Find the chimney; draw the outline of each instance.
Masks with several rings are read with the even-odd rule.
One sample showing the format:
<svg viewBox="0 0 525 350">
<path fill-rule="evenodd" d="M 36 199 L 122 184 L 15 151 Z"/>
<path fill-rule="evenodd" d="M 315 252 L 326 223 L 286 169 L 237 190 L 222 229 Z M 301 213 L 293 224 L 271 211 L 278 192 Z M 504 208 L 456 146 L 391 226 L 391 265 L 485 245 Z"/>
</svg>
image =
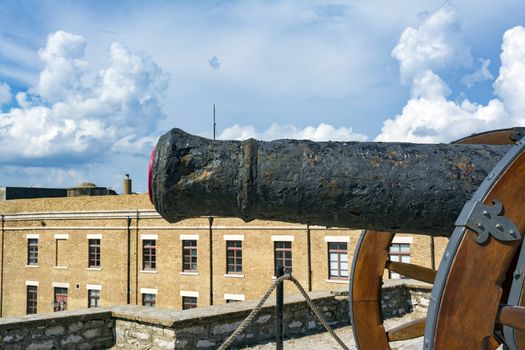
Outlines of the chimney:
<svg viewBox="0 0 525 350">
<path fill-rule="evenodd" d="M 124 190 L 124 194 L 127 195 L 132 193 L 132 181 L 129 176 L 129 174 L 125 174 L 123 190 Z"/>
</svg>

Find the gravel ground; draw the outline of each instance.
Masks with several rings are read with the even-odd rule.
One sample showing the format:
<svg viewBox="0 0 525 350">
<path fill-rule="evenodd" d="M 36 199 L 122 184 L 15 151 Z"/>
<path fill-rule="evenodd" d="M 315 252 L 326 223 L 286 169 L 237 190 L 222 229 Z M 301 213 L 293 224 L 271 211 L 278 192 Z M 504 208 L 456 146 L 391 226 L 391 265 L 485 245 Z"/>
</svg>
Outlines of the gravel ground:
<svg viewBox="0 0 525 350">
<path fill-rule="evenodd" d="M 340 350 L 341 348 L 328 332 L 326 332 L 308 336 L 287 340 L 284 341 L 284 350 L 318 350 L 322 349 L 331 350 Z M 394 350 L 419 350 L 423 348 L 423 337 L 405 341 L 403 341 L 390 343 L 391 349 Z M 347 326 L 334 330 L 346 345 L 352 350 L 356 350 L 354 339 L 351 327 Z M 386 329 L 390 329 L 412 320 L 418 317 L 412 314 L 410 314 L 403 317 L 385 320 Z M 248 347 L 245 349 L 260 350 L 270 350 L 275 349 L 275 343 L 267 343 L 267 344 Z"/>
</svg>

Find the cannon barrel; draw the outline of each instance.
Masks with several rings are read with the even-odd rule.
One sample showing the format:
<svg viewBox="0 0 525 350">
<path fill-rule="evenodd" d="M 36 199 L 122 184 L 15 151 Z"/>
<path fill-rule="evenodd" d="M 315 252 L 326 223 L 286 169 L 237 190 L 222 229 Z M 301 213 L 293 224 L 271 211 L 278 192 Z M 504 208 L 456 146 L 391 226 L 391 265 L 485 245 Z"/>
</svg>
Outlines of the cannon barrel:
<svg viewBox="0 0 525 350">
<path fill-rule="evenodd" d="M 216 141 L 188 134 L 179 129 L 173 129 L 161 137 L 152 155 L 149 178 L 150 197 L 158 212 L 169 222 L 201 216 L 239 217 L 246 221 L 257 219 L 273 220 L 335 227 L 364 228 L 382 231 L 419 233 L 440 236 L 450 236 L 455 221 L 464 204 L 495 165 L 509 149 L 509 145 L 475 145 L 351 142 L 317 142 L 285 139 L 267 142 L 250 139 L 243 141 Z"/>
</svg>

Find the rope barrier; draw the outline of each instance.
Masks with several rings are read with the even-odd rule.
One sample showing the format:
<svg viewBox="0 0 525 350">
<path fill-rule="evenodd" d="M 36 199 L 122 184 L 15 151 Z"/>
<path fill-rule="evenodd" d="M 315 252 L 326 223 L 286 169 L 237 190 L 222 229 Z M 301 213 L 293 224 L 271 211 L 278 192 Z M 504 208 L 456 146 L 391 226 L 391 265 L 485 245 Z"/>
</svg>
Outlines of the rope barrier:
<svg viewBox="0 0 525 350">
<path fill-rule="evenodd" d="M 226 350 L 233 342 L 253 321 L 262 309 L 263 305 L 279 283 L 283 283 L 284 280 L 291 280 L 299 290 L 305 299 L 307 304 L 323 327 L 326 329 L 344 350 L 350 350 L 342 341 L 326 321 L 317 307 L 310 298 L 298 280 L 290 274 L 285 274 L 275 280 L 256 306 L 239 326 L 225 341 L 217 350 Z"/>
</svg>

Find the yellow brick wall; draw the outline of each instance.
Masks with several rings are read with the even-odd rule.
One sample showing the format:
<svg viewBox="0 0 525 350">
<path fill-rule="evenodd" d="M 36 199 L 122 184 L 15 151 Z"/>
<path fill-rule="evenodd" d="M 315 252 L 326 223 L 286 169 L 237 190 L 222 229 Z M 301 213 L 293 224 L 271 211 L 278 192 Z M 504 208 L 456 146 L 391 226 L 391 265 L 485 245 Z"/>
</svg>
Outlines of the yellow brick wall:
<svg viewBox="0 0 525 350">
<path fill-rule="evenodd" d="M 87 284 L 101 285 L 101 306 L 125 304 L 127 300 L 128 254 L 128 238 L 129 250 L 130 300 L 132 304 L 142 304 L 141 288 L 157 289 L 156 303 L 158 307 L 182 308 L 181 291 L 199 292 L 198 306 L 210 305 L 209 222 L 207 217 L 185 220 L 171 225 L 159 217 L 152 218 L 142 214 L 153 209 L 146 194 L 113 196 L 58 198 L 0 201 L 1 214 L 78 212 L 90 216 L 95 211 L 129 211 L 125 214 L 116 212 L 114 218 L 85 218 L 81 216 L 62 220 L 55 219 L 7 220 L 3 226 L 4 252 L 0 259 L 3 266 L 3 285 L 2 316 L 22 315 L 26 312 L 26 281 L 38 281 L 38 313 L 51 312 L 53 308 L 53 282 L 69 283 L 68 310 L 87 307 Z M 224 294 L 244 295 L 245 300 L 259 299 L 271 284 L 274 273 L 274 256 L 272 236 L 292 236 L 293 275 L 308 289 L 308 231 L 306 225 L 257 220 L 247 223 L 235 218 L 214 218 L 212 238 L 213 250 L 213 304 L 225 304 Z M 348 289 L 348 281 L 328 281 L 328 256 L 326 236 L 344 236 L 348 243 L 348 259 L 350 264 L 361 231 L 310 227 L 311 253 L 311 290 Z M 244 235 L 242 244 L 243 268 L 242 277 L 226 276 L 226 235 Z M 182 248 L 181 235 L 198 235 L 198 274 L 182 274 Z M 142 271 L 142 235 L 157 235 L 157 269 L 153 272 Z M 411 235 L 413 242 L 411 249 L 411 261 L 416 264 L 430 267 L 430 237 Z M 88 269 L 88 234 L 101 234 L 101 270 Z M 39 267 L 27 267 L 27 234 L 39 234 Z M 60 249 L 59 254 L 65 268 L 55 267 L 56 251 L 55 234 L 69 234 L 68 238 Z M 437 264 L 448 240 L 436 239 Z M 285 294 L 296 294 L 297 290 L 290 282 L 285 285 Z M 137 221 L 137 209 L 141 213 Z"/>
</svg>

